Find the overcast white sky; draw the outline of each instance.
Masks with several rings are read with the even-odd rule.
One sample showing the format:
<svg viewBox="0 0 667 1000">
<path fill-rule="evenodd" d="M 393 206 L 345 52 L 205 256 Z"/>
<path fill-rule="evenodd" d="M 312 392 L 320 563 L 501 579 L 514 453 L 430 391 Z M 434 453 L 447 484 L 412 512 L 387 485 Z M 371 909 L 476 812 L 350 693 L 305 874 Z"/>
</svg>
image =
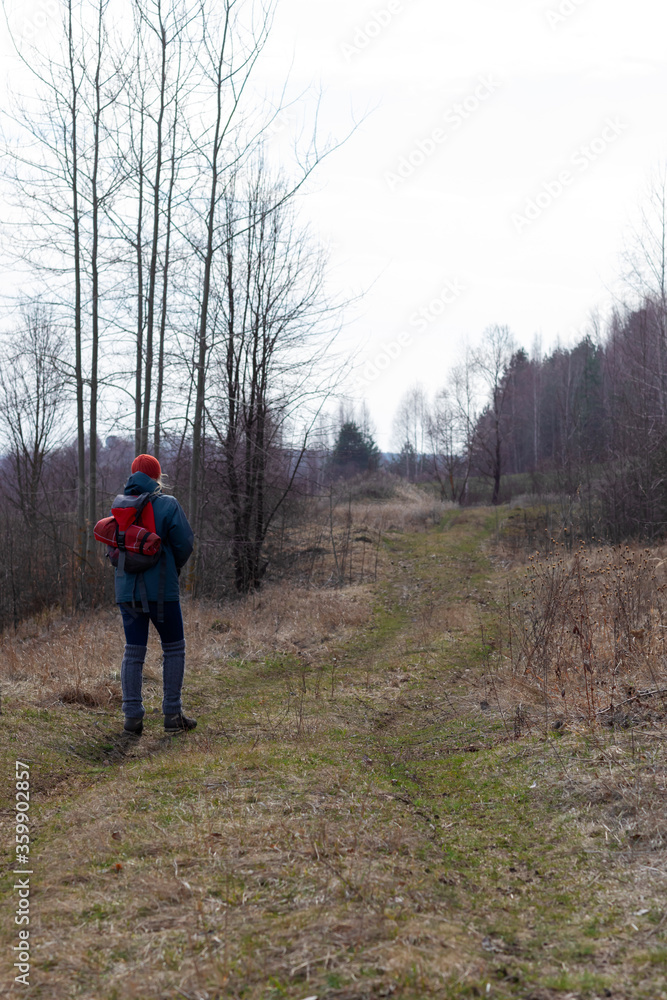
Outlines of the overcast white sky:
<svg viewBox="0 0 667 1000">
<path fill-rule="evenodd" d="M 667 33 L 667 8 L 649 0 L 493 0 L 279 0 L 275 27 L 259 69 L 258 87 L 269 92 L 281 85 L 291 64 L 290 94 L 306 92 L 270 140 L 275 156 L 290 165 L 290 141 L 303 112 L 313 114 L 315 92 L 321 87 L 320 136 L 344 136 L 355 119 L 366 118 L 345 145 L 322 164 L 302 201 L 303 216 L 332 253 L 331 289 L 340 295 L 370 289 L 362 302 L 350 312 L 343 341 L 362 350 L 354 391 L 359 400 L 366 397 L 383 449 L 393 448 L 392 417 L 403 391 L 417 381 L 436 391 L 466 340 L 473 342 L 490 323 L 508 324 L 519 343 L 530 349 L 537 333 L 545 350 L 557 341 L 571 344 L 596 306 L 605 310 L 620 288 L 620 254 L 624 235 L 650 173 L 665 156 L 667 72 L 664 50 Z M 57 0 L 28 0 L 22 7 L 28 24 L 45 33 Z"/>
<path fill-rule="evenodd" d="M 344 147 L 323 164 L 304 204 L 304 214 L 332 250 L 332 287 L 352 290 L 372 286 L 346 328 L 346 337 L 363 347 L 363 357 L 386 368 L 362 366 L 355 392 L 367 398 L 382 448 L 393 447 L 391 424 L 396 404 L 405 388 L 418 381 L 435 391 L 467 338 L 473 342 L 490 323 L 509 324 L 518 342 L 530 349 L 537 333 L 546 349 L 557 341 L 569 344 L 584 327 L 591 309 L 608 307 L 613 293 L 621 292 L 619 255 L 628 223 L 639 202 L 650 171 L 665 157 L 667 121 L 665 117 L 667 9 L 651 0 L 467 0 L 456 3 L 431 0 L 280 0 L 273 36 L 261 73 L 270 83 L 293 57 L 292 91 L 321 85 L 324 94 L 320 120 L 322 134 L 344 135 L 354 115 L 370 114 Z M 288 124 L 272 141 L 287 156 Z M 527 203 L 539 197 L 538 203 L 525 216 Z"/>
</svg>

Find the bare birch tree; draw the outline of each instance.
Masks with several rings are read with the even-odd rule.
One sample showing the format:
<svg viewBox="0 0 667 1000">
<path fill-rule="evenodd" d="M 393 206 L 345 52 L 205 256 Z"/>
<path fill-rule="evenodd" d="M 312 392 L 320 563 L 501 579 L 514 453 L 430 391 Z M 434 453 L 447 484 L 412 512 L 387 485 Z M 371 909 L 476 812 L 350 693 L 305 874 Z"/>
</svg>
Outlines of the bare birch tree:
<svg viewBox="0 0 667 1000">
<path fill-rule="evenodd" d="M 337 307 L 328 301 L 324 284 L 325 260 L 299 222 L 281 184 L 272 184 L 261 163 L 250 176 L 228 188 L 225 203 L 225 253 L 214 273 L 211 301 L 217 318 L 212 326 L 210 392 L 205 412 L 222 451 L 224 492 L 232 517 L 232 552 L 237 590 L 244 593 L 258 586 L 262 575 L 262 551 L 267 531 L 292 484 L 323 405 L 338 375 L 338 361 L 330 352 L 337 322 Z"/>
<path fill-rule="evenodd" d="M 48 455 L 63 439 L 63 419 L 66 402 L 63 391 L 65 381 L 61 365 L 65 344 L 62 332 L 56 328 L 48 311 L 38 304 L 24 309 L 21 325 L 4 344 L 0 358 L 0 427 L 15 479 L 15 490 L 11 492 L 29 528 L 35 533 L 39 514 L 39 498 L 45 461 Z"/>
<path fill-rule="evenodd" d="M 416 384 L 404 394 L 398 406 L 393 425 L 395 438 L 400 447 L 408 446 L 405 451 L 407 465 L 406 472 L 408 479 L 415 478 L 422 468 L 428 429 L 428 405 L 424 389 L 421 384 Z M 411 477 L 410 466 L 410 458 L 412 454 L 414 466 Z"/>
</svg>

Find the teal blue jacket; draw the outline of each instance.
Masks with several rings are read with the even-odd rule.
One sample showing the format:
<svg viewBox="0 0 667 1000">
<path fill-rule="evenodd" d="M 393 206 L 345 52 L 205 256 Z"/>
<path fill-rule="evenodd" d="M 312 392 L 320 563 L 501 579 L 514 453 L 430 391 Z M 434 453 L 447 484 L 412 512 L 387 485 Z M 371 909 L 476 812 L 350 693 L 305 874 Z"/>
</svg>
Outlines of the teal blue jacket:
<svg viewBox="0 0 667 1000">
<path fill-rule="evenodd" d="M 186 517 L 178 501 L 172 496 L 159 494 L 151 501 L 155 519 L 156 531 L 162 540 L 163 555 L 161 561 L 165 561 L 165 601 L 178 601 L 180 596 L 178 575 L 193 551 L 194 535 Z M 126 573 L 120 578 L 116 569 L 115 574 L 116 603 L 141 603 L 141 594 L 137 585 L 138 575 Z M 124 487 L 124 495 L 137 495 L 152 493 L 159 488 L 157 482 L 141 472 L 130 475 Z M 143 573 L 148 601 L 157 602 L 159 595 L 160 563 Z"/>
</svg>

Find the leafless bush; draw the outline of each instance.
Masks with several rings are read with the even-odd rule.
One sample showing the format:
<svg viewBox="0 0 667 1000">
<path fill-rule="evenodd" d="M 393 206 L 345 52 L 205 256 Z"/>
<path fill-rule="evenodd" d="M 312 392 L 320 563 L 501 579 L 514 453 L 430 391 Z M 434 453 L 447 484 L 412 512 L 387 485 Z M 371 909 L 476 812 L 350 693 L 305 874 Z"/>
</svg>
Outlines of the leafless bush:
<svg viewBox="0 0 667 1000">
<path fill-rule="evenodd" d="M 655 550 L 624 547 L 589 549 L 582 543 L 570 556 L 563 543 L 555 542 L 550 553 L 530 557 L 523 599 L 514 609 L 508 605 L 511 641 L 510 646 L 513 672 L 536 683 L 550 708 L 563 715 L 589 718 L 612 716 L 619 709 L 661 695 L 666 673 L 665 644 L 667 625 L 665 562 Z"/>
</svg>

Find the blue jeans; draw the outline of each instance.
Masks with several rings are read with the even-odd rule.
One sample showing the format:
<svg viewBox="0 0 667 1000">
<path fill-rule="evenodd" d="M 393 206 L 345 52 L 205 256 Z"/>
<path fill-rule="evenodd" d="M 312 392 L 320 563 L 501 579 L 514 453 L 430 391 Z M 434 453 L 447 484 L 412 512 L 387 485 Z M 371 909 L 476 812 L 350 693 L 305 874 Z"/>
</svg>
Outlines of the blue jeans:
<svg viewBox="0 0 667 1000">
<path fill-rule="evenodd" d="M 149 612 L 145 613 L 139 608 L 126 604 L 119 605 L 126 637 L 126 644 L 121 670 L 121 679 L 123 698 L 123 712 L 126 717 L 139 718 L 145 715 L 142 697 L 143 666 L 147 648 L 149 625 L 152 621 L 160 636 L 163 653 L 163 695 L 162 710 L 165 715 L 179 714 L 181 710 L 181 694 L 185 664 L 185 643 L 180 601 L 164 602 L 164 622 L 157 622 L 157 602 L 149 602 Z"/>
<path fill-rule="evenodd" d="M 169 643 L 183 640 L 184 632 L 180 601 L 164 601 L 164 620 L 161 624 L 157 620 L 157 602 L 149 602 L 149 613 L 143 612 L 140 607 L 133 607 L 129 604 L 119 604 L 125 632 L 126 643 L 139 646 L 147 646 L 149 629 L 149 623 L 152 621 L 163 643 Z"/>
</svg>

